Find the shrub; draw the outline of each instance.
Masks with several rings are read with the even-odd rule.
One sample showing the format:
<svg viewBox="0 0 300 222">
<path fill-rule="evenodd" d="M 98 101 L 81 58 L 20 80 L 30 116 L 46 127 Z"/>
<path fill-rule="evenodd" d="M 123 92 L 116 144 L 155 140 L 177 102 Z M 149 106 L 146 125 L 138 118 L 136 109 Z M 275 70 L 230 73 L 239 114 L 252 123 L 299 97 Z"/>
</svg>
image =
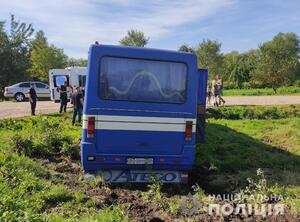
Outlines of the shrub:
<svg viewBox="0 0 300 222">
<path fill-rule="evenodd" d="M 75 160 L 79 160 L 80 158 L 80 140 L 78 139 L 76 140 L 71 140 L 71 143 L 64 142 L 61 147 L 60 152 L 60 153 L 69 157 Z"/>
<path fill-rule="evenodd" d="M 17 153 L 22 155 L 31 156 L 33 152 L 34 148 L 32 147 L 34 147 L 32 135 L 25 136 L 25 137 L 19 134 L 16 134 L 11 137 L 11 140 L 13 144 L 13 148 Z"/>
</svg>

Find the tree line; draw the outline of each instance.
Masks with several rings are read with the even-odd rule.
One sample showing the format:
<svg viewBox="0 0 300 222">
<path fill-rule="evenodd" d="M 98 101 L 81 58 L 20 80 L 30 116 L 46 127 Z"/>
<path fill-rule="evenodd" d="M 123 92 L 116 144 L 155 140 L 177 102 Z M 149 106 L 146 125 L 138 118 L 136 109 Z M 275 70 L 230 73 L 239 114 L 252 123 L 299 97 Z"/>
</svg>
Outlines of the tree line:
<svg viewBox="0 0 300 222">
<path fill-rule="evenodd" d="M 212 78 L 217 74 L 221 75 L 224 81 L 226 82 L 225 87 L 230 88 L 261 88 L 270 87 L 276 92 L 277 88 L 283 86 L 296 85 L 300 83 L 300 44 L 299 37 L 294 33 L 279 33 L 270 40 L 259 45 L 257 49 L 253 49 L 246 52 L 241 53 L 234 51 L 223 54 L 221 52 L 221 43 L 217 41 L 207 40 L 203 40 L 197 47 L 193 48 L 194 53 L 196 53 L 200 67 L 209 68 L 209 77 Z M 182 51 L 183 47 L 182 46 L 178 49 Z"/>
<path fill-rule="evenodd" d="M 192 47 L 187 44 L 181 45 L 178 49 L 179 51 L 195 53 L 197 55 L 199 67 L 209 69 L 209 79 L 213 78 L 218 74 L 222 77 L 225 82 L 225 87 L 230 88 L 263 88 L 268 87 L 273 88 L 275 92 L 280 86 L 299 85 L 300 87 L 300 44 L 299 37 L 294 33 L 279 33 L 271 40 L 259 45 L 257 49 L 253 49 L 246 52 L 240 53 L 236 51 L 225 53 L 221 53 L 221 43 L 215 40 L 206 39 L 199 43 L 196 47 Z M 120 42 L 120 44 L 132 46 L 143 47 L 147 44 L 149 40 L 141 31 L 135 30 L 130 30 L 124 38 Z"/>
<path fill-rule="evenodd" d="M 272 87 L 275 91 L 278 87 L 290 85 L 300 85 L 300 41 L 298 36 L 294 33 L 279 33 L 271 40 L 259 45 L 257 49 L 253 49 L 242 53 L 235 51 L 224 53 L 220 52 L 222 44 L 218 41 L 214 40 L 205 39 L 196 46 L 192 47 L 187 44 L 181 45 L 177 50 L 197 54 L 199 67 L 209 69 L 209 78 L 212 79 L 215 75 L 219 74 L 225 82 L 225 87 L 230 88 L 249 88 Z M 65 54 L 63 49 L 57 47 L 49 43 L 43 30 L 35 31 L 33 25 L 18 21 L 11 15 L 9 25 L 9 30 L 5 29 L 6 21 L 0 21 L 0 89 L 8 85 L 25 80 L 35 80 L 48 81 L 48 71 L 53 68 L 64 68 L 68 66 L 87 66 L 87 61 L 83 59 L 78 59 L 70 58 Z M 132 29 L 128 31 L 127 35 L 119 41 L 120 45 L 142 47 L 148 45 L 149 39 L 142 31 Z"/>
<path fill-rule="evenodd" d="M 10 20 L 8 25 L 8 29 L 5 29 L 6 25 L 6 21 L 0 21 L 0 89 L 2 89 L 6 86 L 25 80 L 38 80 L 48 82 L 48 73 L 51 68 L 64 68 L 68 66 L 87 66 L 87 61 L 83 59 L 78 59 L 70 58 L 65 54 L 63 49 L 57 47 L 52 44 L 49 44 L 44 32 L 41 30 L 35 31 L 32 24 L 26 24 L 25 22 L 17 21 L 14 15 L 11 15 Z"/>
</svg>

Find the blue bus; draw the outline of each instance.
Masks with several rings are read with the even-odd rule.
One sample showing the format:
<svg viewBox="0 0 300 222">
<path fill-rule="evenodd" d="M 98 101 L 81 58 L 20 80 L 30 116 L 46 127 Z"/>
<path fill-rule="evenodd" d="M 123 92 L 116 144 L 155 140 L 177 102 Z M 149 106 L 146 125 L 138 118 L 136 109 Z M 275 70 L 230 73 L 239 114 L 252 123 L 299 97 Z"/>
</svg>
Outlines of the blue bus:
<svg viewBox="0 0 300 222">
<path fill-rule="evenodd" d="M 86 175 L 100 175 L 107 181 L 114 183 L 141 182 L 150 182 L 154 179 L 164 183 L 185 183 L 188 179 L 188 173 L 192 168 L 195 156 L 196 140 L 203 141 L 204 134 L 206 94 L 207 70 L 198 68 L 196 55 L 182 52 L 143 48 L 103 45 L 95 44 L 90 46 L 83 115 L 83 129 L 81 145 L 81 161 Z"/>
</svg>

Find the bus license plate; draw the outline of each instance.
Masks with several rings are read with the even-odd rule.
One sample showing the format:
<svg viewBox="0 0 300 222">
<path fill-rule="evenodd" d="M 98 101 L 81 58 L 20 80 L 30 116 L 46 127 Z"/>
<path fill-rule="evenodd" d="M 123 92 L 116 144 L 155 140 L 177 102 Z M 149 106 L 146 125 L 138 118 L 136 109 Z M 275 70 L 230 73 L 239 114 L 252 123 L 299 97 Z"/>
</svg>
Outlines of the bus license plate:
<svg viewBox="0 0 300 222">
<path fill-rule="evenodd" d="M 147 165 L 153 164 L 153 158 L 127 158 L 127 159 L 126 163 L 129 164 L 149 164 Z"/>
</svg>

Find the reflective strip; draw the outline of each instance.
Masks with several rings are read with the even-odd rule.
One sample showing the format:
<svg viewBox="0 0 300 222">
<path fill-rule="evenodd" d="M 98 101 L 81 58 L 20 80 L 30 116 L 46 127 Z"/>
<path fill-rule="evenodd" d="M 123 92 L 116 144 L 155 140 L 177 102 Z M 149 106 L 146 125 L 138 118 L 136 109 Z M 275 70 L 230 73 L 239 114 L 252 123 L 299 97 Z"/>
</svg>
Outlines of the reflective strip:
<svg viewBox="0 0 300 222">
<path fill-rule="evenodd" d="M 104 115 L 84 115 L 83 120 L 83 128 L 86 129 L 88 122 L 87 120 L 89 116 L 96 116 L 95 129 L 108 130 L 122 130 L 145 131 L 156 131 L 177 132 L 185 132 L 186 121 L 193 121 L 193 126 L 192 131 L 195 132 L 196 130 L 196 119 L 185 118 L 181 118 L 149 117 L 120 116 Z"/>
<path fill-rule="evenodd" d="M 87 120 L 89 116 L 95 116 L 95 120 L 98 121 L 108 121 L 127 122 L 132 122 L 151 123 L 178 123 L 185 124 L 186 121 L 192 121 L 194 125 L 195 123 L 196 125 L 196 119 L 186 118 L 179 118 L 159 117 L 155 117 L 135 116 L 127 116 L 107 115 L 83 115 L 83 120 Z"/>
</svg>

